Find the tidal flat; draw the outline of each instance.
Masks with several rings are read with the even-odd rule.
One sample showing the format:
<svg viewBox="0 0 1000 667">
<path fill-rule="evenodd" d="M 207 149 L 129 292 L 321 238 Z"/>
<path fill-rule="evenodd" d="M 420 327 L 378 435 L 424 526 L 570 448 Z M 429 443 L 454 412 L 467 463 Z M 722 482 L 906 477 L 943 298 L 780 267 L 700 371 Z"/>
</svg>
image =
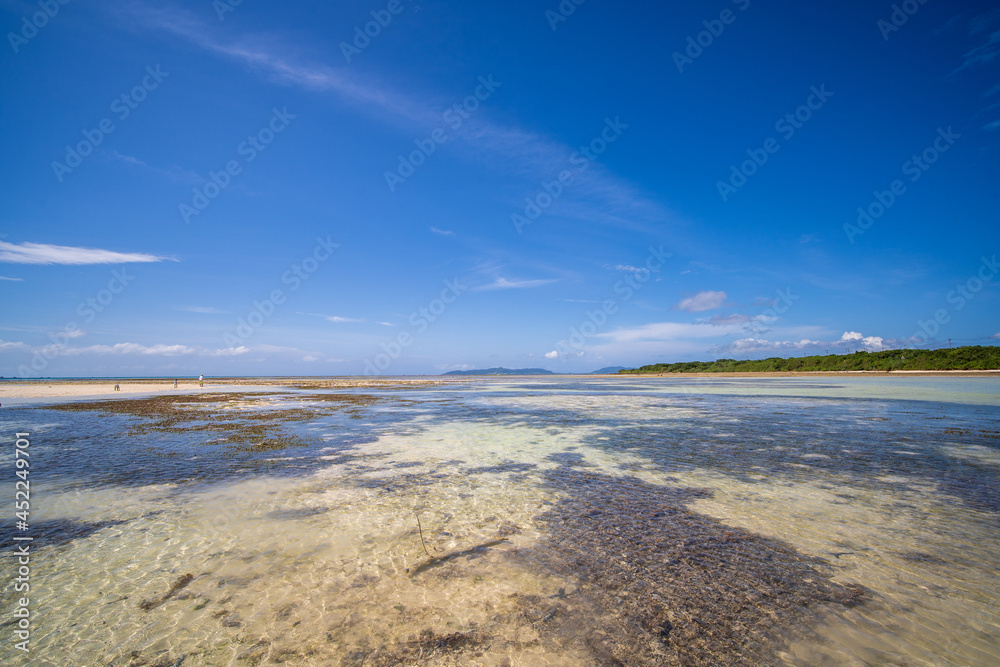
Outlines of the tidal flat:
<svg viewBox="0 0 1000 667">
<path fill-rule="evenodd" d="M 31 443 L 31 652 L 25 656 L 7 638 L 0 646 L 0 663 L 43 665 L 681 665 L 1000 664 L 1000 377 L 829 377 L 713 378 L 560 376 L 419 381 L 310 380 L 240 384 L 165 394 L 5 403 L 0 420 L 8 444 L 0 455 L 13 494 L 15 432 L 29 432 Z M 14 598 L 13 511 L 4 516 L 1 569 L 5 601 Z M 0 619 L 0 637 L 12 635 L 10 616 Z"/>
</svg>

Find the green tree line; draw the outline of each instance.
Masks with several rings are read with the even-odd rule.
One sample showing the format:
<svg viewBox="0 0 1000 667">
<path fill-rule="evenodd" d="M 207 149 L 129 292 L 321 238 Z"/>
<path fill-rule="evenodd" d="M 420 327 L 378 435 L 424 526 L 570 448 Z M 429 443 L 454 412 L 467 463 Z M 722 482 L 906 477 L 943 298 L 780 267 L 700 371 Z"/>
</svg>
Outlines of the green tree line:
<svg viewBox="0 0 1000 667">
<path fill-rule="evenodd" d="M 618 374 L 744 372 L 791 372 L 845 371 L 960 370 L 1000 370 L 1000 346 L 967 346 L 962 347 L 931 350 L 915 349 L 902 349 L 873 352 L 861 351 L 845 355 L 824 355 L 786 358 L 774 357 L 757 360 L 720 359 L 708 362 L 694 362 L 662 363 L 643 366 L 637 369 L 623 370 Z"/>
</svg>

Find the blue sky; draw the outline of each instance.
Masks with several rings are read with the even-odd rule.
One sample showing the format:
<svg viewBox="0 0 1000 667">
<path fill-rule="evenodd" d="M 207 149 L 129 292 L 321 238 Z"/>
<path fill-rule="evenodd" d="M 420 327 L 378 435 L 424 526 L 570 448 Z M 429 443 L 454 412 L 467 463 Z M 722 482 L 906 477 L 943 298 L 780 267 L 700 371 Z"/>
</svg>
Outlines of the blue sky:
<svg viewBox="0 0 1000 667">
<path fill-rule="evenodd" d="M 311 3 L 241 2 L 6 2 L 0 3 L 4 28 L 0 240 L 0 376 L 89 376 L 421 374 L 476 367 L 539 367 L 568 372 L 677 360 L 782 356 L 888 347 L 996 344 L 1000 335 L 1000 231 L 1000 11 L 992 2 L 820 3 L 750 0 L 685 3 L 532 2 L 474 3 L 420 1 Z"/>
</svg>

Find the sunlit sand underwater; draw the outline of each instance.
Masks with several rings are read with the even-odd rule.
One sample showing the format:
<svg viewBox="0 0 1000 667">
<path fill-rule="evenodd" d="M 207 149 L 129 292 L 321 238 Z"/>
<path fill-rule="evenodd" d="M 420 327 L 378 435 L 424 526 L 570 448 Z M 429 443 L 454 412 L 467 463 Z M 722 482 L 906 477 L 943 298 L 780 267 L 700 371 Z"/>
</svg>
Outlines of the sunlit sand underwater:
<svg viewBox="0 0 1000 667">
<path fill-rule="evenodd" d="M 43 665 L 634 665 L 705 664 L 874 665 L 1000 665 L 1000 378 L 514 378 L 347 388 L 334 381 L 126 400 L 15 407 L 0 414 L 4 434 L 31 432 L 32 494 L 31 653 L 14 650 L 10 615 L 0 620 L 0 663 Z M 16 566 L 7 522 L 3 544 L 4 601 L 12 600 Z M 13 480 L 12 445 L 0 455 Z"/>
</svg>

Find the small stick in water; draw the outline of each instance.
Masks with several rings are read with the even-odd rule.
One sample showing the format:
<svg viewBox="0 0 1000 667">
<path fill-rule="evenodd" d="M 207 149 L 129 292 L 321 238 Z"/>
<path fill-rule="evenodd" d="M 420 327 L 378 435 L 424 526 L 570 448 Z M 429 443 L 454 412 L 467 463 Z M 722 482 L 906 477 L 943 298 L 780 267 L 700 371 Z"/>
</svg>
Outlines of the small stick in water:
<svg viewBox="0 0 1000 667">
<path fill-rule="evenodd" d="M 423 549 L 428 557 L 431 557 L 431 554 L 427 550 L 424 542 L 424 538 L 422 532 L 422 528 L 420 523 L 419 514 L 416 515 L 418 525 L 418 529 L 420 536 L 421 544 Z"/>
</svg>

